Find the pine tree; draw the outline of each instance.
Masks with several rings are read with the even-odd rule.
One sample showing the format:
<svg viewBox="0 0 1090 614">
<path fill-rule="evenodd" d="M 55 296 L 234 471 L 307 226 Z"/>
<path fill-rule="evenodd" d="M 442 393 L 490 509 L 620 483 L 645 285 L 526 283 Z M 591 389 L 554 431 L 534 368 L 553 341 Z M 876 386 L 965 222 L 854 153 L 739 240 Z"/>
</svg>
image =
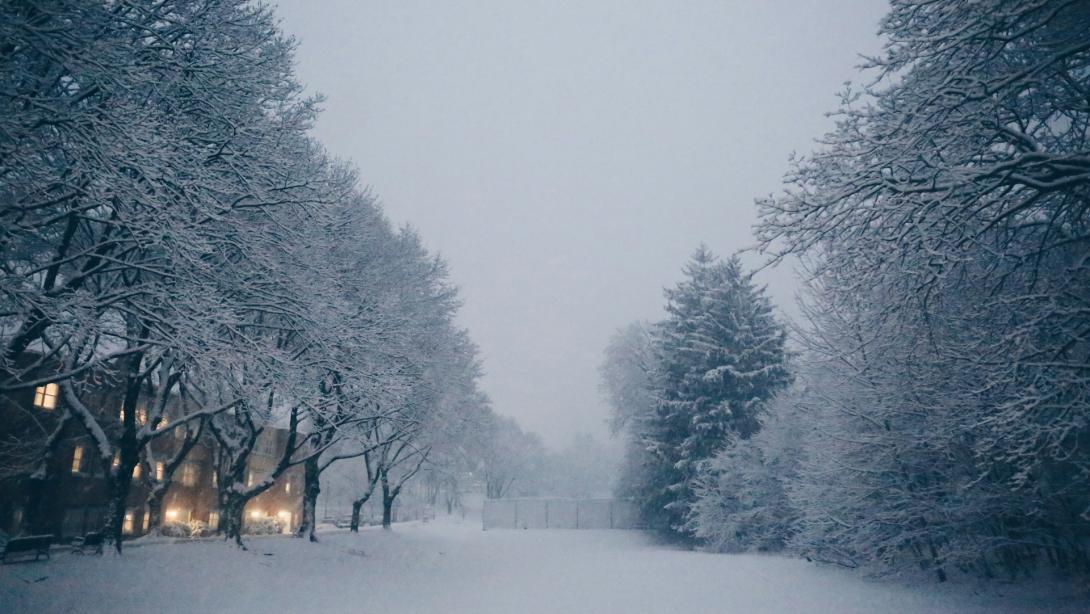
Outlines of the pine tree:
<svg viewBox="0 0 1090 614">
<path fill-rule="evenodd" d="M 785 349 L 785 331 L 773 316 L 771 304 L 763 289 L 755 286 L 736 256 L 722 262 L 704 246 L 700 246 L 684 269 L 685 279 L 674 288 L 666 291 L 668 317 L 655 331 L 654 347 L 661 374 L 661 396 L 652 411 L 640 424 L 641 440 L 652 457 L 638 495 L 644 507 L 644 520 L 653 526 L 666 527 L 683 534 L 683 520 L 695 497 L 692 485 L 701 465 L 721 451 L 733 438 L 748 439 L 760 429 L 759 417 L 767 401 L 790 382 Z"/>
</svg>

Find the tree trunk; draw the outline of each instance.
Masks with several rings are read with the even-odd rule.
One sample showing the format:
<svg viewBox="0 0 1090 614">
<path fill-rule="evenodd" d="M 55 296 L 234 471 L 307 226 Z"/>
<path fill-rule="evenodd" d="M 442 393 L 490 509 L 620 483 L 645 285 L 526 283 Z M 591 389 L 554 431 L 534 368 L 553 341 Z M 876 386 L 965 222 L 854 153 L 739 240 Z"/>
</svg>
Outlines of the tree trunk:
<svg viewBox="0 0 1090 614">
<path fill-rule="evenodd" d="M 139 374 L 143 352 L 138 352 L 129 358 L 126 364 L 126 386 L 122 406 L 124 412 L 123 431 L 116 447 L 118 467 L 113 469 L 113 457 L 99 457 L 107 479 L 111 497 L 104 529 L 104 536 L 113 540 L 116 551 L 120 554 L 122 550 L 123 526 L 128 495 L 130 491 L 134 467 L 139 461 L 141 444 L 137 440 L 136 432 L 137 426 L 138 405 L 143 378 L 134 374 Z"/>
<path fill-rule="evenodd" d="M 124 521 L 128 496 L 131 489 L 133 469 L 139 460 L 139 451 L 134 437 L 129 437 L 130 433 L 126 433 L 119 442 L 118 449 L 119 463 L 115 472 L 112 468 L 112 459 L 102 459 L 102 469 L 106 473 L 110 497 L 103 533 L 108 540 L 113 540 L 116 551 L 120 554 L 122 550 L 122 545 Z"/>
<path fill-rule="evenodd" d="M 384 496 L 383 505 L 383 512 L 382 527 L 388 530 L 392 528 L 392 512 L 393 498 L 388 498 Z"/>
<path fill-rule="evenodd" d="M 302 517 L 297 533 L 297 537 L 307 537 L 310 542 L 318 542 L 315 532 L 316 526 L 316 515 L 317 503 L 320 492 L 320 473 L 317 456 L 304 462 L 304 484 Z"/>
<path fill-rule="evenodd" d="M 391 529 L 392 521 L 392 507 L 394 499 L 396 495 L 392 496 L 390 486 L 385 472 L 383 472 L 381 480 L 382 484 L 383 506 L 382 528 L 387 530 Z"/>
<path fill-rule="evenodd" d="M 148 532 L 158 531 L 162 526 L 162 506 L 165 493 L 165 489 L 161 490 L 155 489 L 149 496 L 147 503 L 149 519 L 148 524 Z"/>
<path fill-rule="evenodd" d="M 357 500 L 352 502 L 352 512 L 350 526 L 350 532 L 358 532 L 360 520 L 360 513 L 364 500 Z"/>
<path fill-rule="evenodd" d="M 244 509 L 247 499 L 241 496 L 228 492 L 221 499 L 222 503 L 220 513 L 220 528 L 228 540 L 233 539 L 238 547 L 246 549 L 241 539 L 243 524 Z"/>
<path fill-rule="evenodd" d="M 123 527 L 127 499 L 131 480 L 126 480 L 121 476 L 115 476 L 110 482 L 110 500 L 103 534 L 109 539 L 113 540 L 115 549 L 119 555 L 122 551 Z"/>
<path fill-rule="evenodd" d="M 56 477 L 51 470 L 52 463 L 67 426 L 71 419 L 71 414 L 66 410 L 48 439 L 35 471 L 28 478 L 26 484 L 28 499 L 25 518 L 30 534 L 42 534 L 51 533 L 52 529 L 46 517 L 46 491 L 52 480 Z"/>
</svg>

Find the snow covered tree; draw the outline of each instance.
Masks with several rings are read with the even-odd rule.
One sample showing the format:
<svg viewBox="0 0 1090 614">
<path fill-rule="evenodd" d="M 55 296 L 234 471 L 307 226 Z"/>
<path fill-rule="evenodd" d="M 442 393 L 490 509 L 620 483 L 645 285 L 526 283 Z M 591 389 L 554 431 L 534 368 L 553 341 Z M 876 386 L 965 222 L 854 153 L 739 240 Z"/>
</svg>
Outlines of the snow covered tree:
<svg viewBox="0 0 1090 614">
<path fill-rule="evenodd" d="M 236 330 L 239 314 L 257 304 L 280 307 L 266 263 L 285 238 L 267 212 L 305 217 L 302 209 L 326 192 L 321 159 L 304 135 L 314 114 L 314 101 L 303 99 L 291 73 L 291 42 L 279 34 L 269 10 L 248 3 L 224 0 L 209 2 L 177 1 L 147 6 L 73 2 L 3 4 L 4 69 L 0 78 L 4 168 L 0 241 L 4 246 L 2 391 L 26 389 L 50 380 L 59 384 L 65 408 L 95 442 L 96 459 L 105 472 L 112 497 L 107 530 L 119 545 L 124 502 L 135 465 L 149 441 L 236 404 L 238 399 L 181 416 L 166 416 L 166 400 L 233 351 L 223 330 Z M 104 404 L 90 392 L 104 384 L 123 391 Z"/>
<path fill-rule="evenodd" d="M 637 438 L 649 454 L 644 460 L 645 480 L 633 494 L 643 507 L 645 522 L 652 526 L 664 526 L 683 536 L 684 517 L 695 498 L 691 488 L 702 464 L 716 455 L 734 438 L 747 439 L 760 429 L 759 417 L 769 399 L 790 383 L 783 327 L 776 321 L 764 289 L 756 287 L 736 257 L 721 262 L 705 246 L 700 246 L 684 269 L 686 279 L 666 292 L 668 318 L 654 329 L 654 348 L 659 390 L 652 410 L 636 424 Z"/>
<path fill-rule="evenodd" d="M 545 474 L 547 452 L 540 436 L 535 433 L 523 431 L 514 419 L 502 416 L 495 415 L 489 426 L 487 438 L 487 446 L 483 454 L 482 472 L 485 480 L 486 498 L 495 499 L 517 496 L 536 496 L 541 494 L 539 479 Z"/>
<path fill-rule="evenodd" d="M 729 444 L 704 466 L 694 481 L 695 502 L 691 506 L 686 525 L 687 530 L 709 547 L 724 551 L 776 551 L 784 549 L 794 536 L 798 513 L 788 493 L 798 482 L 798 473 L 802 462 L 803 440 L 811 423 L 798 407 L 801 390 L 792 388 L 773 399 L 759 432 L 749 439 L 732 438 Z"/>
<path fill-rule="evenodd" d="M 611 429 L 614 435 L 623 437 L 624 450 L 615 486 L 615 494 L 622 498 L 639 498 L 641 494 L 652 491 L 656 472 L 663 471 L 662 464 L 655 461 L 641 437 L 643 423 L 651 417 L 662 393 L 657 359 L 655 355 L 653 325 L 637 322 L 617 330 L 609 341 L 600 369 L 601 389 L 611 409 Z"/>
<path fill-rule="evenodd" d="M 918 563 L 942 577 L 951 566 L 987 574 L 1027 572 L 1043 559 L 1066 570 L 1090 570 L 1085 544 L 1090 532 L 1087 452 L 1077 443 L 1090 435 L 1090 382 L 1085 367 L 1090 348 L 1086 316 L 1090 298 L 1090 175 L 1087 95 L 1090 90 L 1090 7 L 1084 2 L 991 0 L 987 2 L 895 0 L 881 26 L 886 51 L 868 63 L 875 80 L 861 93 L 846 93 L 835 131 L 824 138 L 822 150 L 793 164 L 787 193 L 760 202 L 759 236 L 769 254 L 805 254 L 811 278 L 809 348 L 826 373 L 817 414 L 830 447 L 818 456 L 826 470 L 803 481 L 804 519 L 801 539 L 833 558 L 898 567 Z"/>
</svg>

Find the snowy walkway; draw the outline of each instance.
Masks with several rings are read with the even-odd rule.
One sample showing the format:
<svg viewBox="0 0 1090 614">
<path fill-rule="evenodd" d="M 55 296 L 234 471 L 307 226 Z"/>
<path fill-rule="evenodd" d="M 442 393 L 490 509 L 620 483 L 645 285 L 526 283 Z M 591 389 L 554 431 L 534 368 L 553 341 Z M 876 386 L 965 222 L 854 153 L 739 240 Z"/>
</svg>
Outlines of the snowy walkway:
<svg viewBox="0 0 1090 614">
<path fill-rule="evenodd" d="M 1023 607 L 1013 608 L 999 596 L 977 597 L 965 588 L 932 585 L 913 591 L 888 582 L 870 582 L 843 571 L 772 556 L 729 556 L 679 551 L 653 546 L 640 533 L 621 531 L 481 531 L 478 523 L 440 523 L 400 526 L 392 533 L 369 529 L 359 535 L 328 533 L 317 546 L 288 538 L 252 539 L 246 553 L 222 542 L 154 545 L 130 548 L 124 556 L 82 557 L 59 552 L 50 563 L 0 566 L 0 612 L 200 611 L 205 612 L 361 612 L 381 614 L 471 612 L 476 614 L 557 612 L 677 614 L 723 612 L 965 612 L 1032 611 L 1025 596 L 1017 596 Z"/>
</svg>

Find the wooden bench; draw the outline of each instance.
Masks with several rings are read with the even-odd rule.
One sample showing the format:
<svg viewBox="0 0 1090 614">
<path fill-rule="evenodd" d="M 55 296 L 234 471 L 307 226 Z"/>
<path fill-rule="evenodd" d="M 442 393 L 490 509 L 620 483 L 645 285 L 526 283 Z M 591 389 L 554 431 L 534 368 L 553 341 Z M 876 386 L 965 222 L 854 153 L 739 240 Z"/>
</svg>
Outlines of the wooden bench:
<svg viewBox="0 0 1090 614">
<path fill-rule="evenodd" d="M 54 535 L 36 535 L 12 538 L 4 545 L 3 551 L 0 555 L 0 562 L 5 564 L 13 562 L 12 557 L 27 560 L 30 554 L 34 555 L 33 561 L 37 561 L 43 554 L 46 559 L 50 559 L 50 548 L 54 540 Z"/>
<path fill-rule="evenodd" d="M 100 532 L 90 532 L 81 537 L 77 537 L 72 540 L 72 554 L 85 554 L 89 553 L 103 555 L 103 547 L 105 539 L 105 535 Z"/>
</svg>

